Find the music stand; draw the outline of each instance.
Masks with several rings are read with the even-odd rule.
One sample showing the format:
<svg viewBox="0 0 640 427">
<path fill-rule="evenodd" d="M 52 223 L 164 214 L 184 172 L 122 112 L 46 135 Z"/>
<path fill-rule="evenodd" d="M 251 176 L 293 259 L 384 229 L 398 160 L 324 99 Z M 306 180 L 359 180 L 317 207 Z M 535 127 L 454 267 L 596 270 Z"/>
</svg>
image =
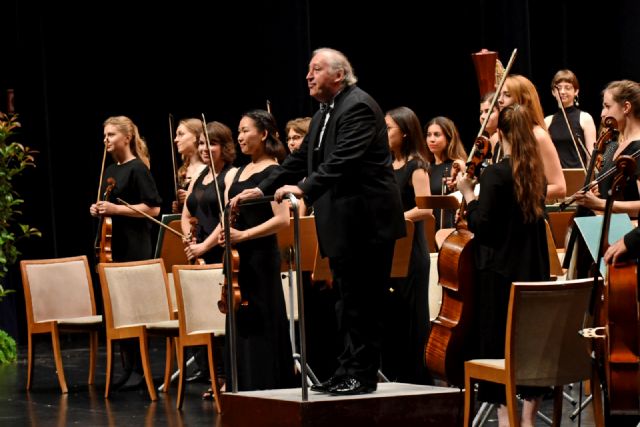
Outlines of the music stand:
<svg viewBox="0 0 640 427">
<path fill-rule="evenodd" d="M 418 208 L 423 209 L 458 209 L 460 205 L 460 201 L 455 195 L 450 194 L 448 195 L 441 195 L 421 196 L 415 197 L 415 201 Z"/>
<path fill-rule="evenodd" d="M 578 191 L 583 187 L 585 179 L 586 173 L 584 169 L 580 168 L 572 168 L 568 169 L 562 169 L 566 185 L 566 195 L 572 195 Z"/>
<path fill-rule="evenodd" d="M 390 278 L 402 278 L 407 277 L 408 273 L 412 249 L 413 238 L 415 226 L 413 222 L 410 220 L 405 219 L 407 233 L 405 237 L 396 240 L 394 251 L 391 273 Z"/>
<path fill-rule="evenodd" d="M 300 268 L 296 269 L 295 244 L 295 218 L 289 223 L 289 227 L 281 230 L 277 235 L 282 260 L 281 264 L 282 278 L 288 277 L 288 295 L 284 295 L 287 301 L 289 322 L 290 336 L 293 358 L 297 369 L 302 373 L 301 364 L 301 355 L 297 349 L 295 337 L 295 321 L 298 316 L 297 306 L 295 303 L 297 295 L 296 288 L 296 283 L 298 289 L 303 290 L 303 277 L 298 275 L 298 271 L 312 271 L 314 267 L 317 242 L 317 236 L 315 228 L 315 219 L 312 215 L 298 218 L 298 226 L 300 261 Z M 318 384 L 319 381 L 310 366 L 306 363 L 307 382 L 311 384 Z M 294 284 L 294 270 L 296 273 L 296 281 Z"/>
</svg>

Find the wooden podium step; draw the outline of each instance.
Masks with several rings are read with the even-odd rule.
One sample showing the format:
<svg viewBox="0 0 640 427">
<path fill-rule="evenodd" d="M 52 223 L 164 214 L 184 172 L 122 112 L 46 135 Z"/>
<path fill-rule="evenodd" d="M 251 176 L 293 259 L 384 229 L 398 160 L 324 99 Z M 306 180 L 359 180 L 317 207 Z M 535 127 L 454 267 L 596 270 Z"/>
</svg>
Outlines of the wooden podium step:
<svg viewBox="0 0 640 427">
<path fill-rule="evenodd" d="M 462 426 L 464 393 L 458 389 L 400 383 L 379 383 L 377 391 L 371 394 L 340 397 L 310 391 L 308 401 L 302 401 L 301 388 L 231 393 L 222 393 L 222 426 L 227 427 L 249 426 L 254 427 L 316 427 L 401 426 L 405 427 L 420 426 Z"/>
</svg>

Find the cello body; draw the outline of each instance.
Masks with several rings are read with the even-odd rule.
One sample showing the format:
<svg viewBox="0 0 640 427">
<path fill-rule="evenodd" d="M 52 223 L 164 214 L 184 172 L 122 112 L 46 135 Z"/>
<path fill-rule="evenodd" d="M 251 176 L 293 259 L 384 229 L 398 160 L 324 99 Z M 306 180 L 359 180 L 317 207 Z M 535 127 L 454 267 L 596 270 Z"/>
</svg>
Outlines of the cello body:
<svg viewBox="0 0 640 427">
<path fill-rule="evenodd" d="M 599 302 L 603 304 L 598 311 L 599 323 L 606 330 L 601 356 L 604 362 L 610 415 L 640 415 L 640 361 L 639 330 L 638 325 L 639 321 L 637 283 L 637 265 L 635 261 L 629 261 L 622 265 L 608 265 L 607 278 L 604 284 Z"/>
<path fill-rule="evenodd" d="M 433 376 L 453 385 L 463 386 L 464 380 L 465 343 L 468 335 L 468 325 L 473 314 L 471 302 L 473 297 L 474 287 L 474 259 L 472 241 L 474 234 L 463 228 L 458 228 L 449 235 L 442 245 L 438 259 L 439 284 L 443 291 L 441 308 L 437 318 L 432 321 L 430 334 L 425 351 L 425 362 L 429 371 Z"/>
</svg>

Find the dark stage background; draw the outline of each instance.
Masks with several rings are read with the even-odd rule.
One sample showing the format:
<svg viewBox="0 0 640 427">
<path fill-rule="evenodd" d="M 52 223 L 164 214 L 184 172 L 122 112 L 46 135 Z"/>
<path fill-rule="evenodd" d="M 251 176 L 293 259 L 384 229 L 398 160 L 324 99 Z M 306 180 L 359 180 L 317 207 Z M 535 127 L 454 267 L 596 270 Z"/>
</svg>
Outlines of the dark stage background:
<svg viewBox="0 0 640 427">
<path fill-rule="evenodd" d="M 373 96 L 385 111 L 404 104 L 416 111 L 422 123 L 439 114 L 454 119 L 468 148 L 478 130 L 478 87 L 470 54 L 484 48 L 498 51 L 505 65 L 513 48 L 520 49 L 513 71 L 529 77 L 537 86 L 547 115 L 556 110 L 548 85 L 558 68 L 571 68 L 581 82 L 580 105 L 598 120 L 600 113 L 600 92 L 608 81 L 626 78 L 640 80 L 640 58 L 638 54 L 640 3 L 636 0 L 609 1 L 596 8 L 576 0 L 495 0 L 423 2 L 414 0 L 397 0 L 375 8 L 371 2 L 292 0 L 253 2 L 175 2 L 169 8 L 118 1 L 97 1 L 74 6 L 58 2 L 3 0 L 1 10 L 2 62 L 0 68 L 0 90 L 15 89 L 15 106 L 23 126 L 18 140 L 39 151 L 37 165 L 15 184 L 25 200 L 23 221 L 40 229 L 44 237 L 21 243 L 23 258 L 45 258 L 87 254 L 92 258 L 97 223 L 89 214 L 89 206 L 96 198 L 102 152 L 102 122 L 111 115 L 127 115 L 134 120 L 149 145 L 153 174 L 164 201 L 163 212 L 169 211 L 173 191 L 168 123 L 169 112 L 179 119 L 205 113 L 209 121 L 219 120 L 235 131 L 243 111 L 263 107 L 269 98 L 282 132 L 288 119 L 312 114 L 318 106 L 308 95 L 304 78 L 312 49 L 328 45 L 344 52 L 352 62 L 361 87 Z M 0 307 L 11 332 L 24 329 L 24 312 L 19 275 L 15 266 L 7 286 L 19 291 Z M 0 110 L 6 110 L 6 100 L 0 100 Z"/>
</svg>

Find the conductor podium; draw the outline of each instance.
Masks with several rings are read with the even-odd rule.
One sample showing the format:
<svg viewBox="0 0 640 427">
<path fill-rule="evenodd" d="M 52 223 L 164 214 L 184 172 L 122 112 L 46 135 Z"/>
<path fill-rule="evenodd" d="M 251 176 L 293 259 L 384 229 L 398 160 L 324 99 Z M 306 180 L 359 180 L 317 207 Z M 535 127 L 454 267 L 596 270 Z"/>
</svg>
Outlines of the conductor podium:
<svg viewBox="0 0 640 427">
<path fill-rule="evenodd" d="M 460 410 L 463 403 L 463 393 L 457 389 L 399 383 L 379 383 L 376 391 L 370 394 L 350 396 L 337 396 L 307 391 L 307 379 L 300 388 L 222 393 L 222 426 L 273 426 L 284 427 L 342 425 L 357 426 L 388 426 L 461 425 Z M 303 271 L 311 272 L 312 281 L 330 280 L 331 276 L 327 259 L 320 257 L 313 217 L 299 218 L 295 215 L 289 229 L 278 234 L 279 244 L 287 265 L 283 264 L 283 270 L 290 269 L 296 277 L 298 303 L 303 302 L 300 297 L 303 287 Z M 395 247 L 392 277 L 405 277 L 408 270 L 413 234 L 413 223 L 407 220 L 407 237 L 398 240 Z M 306 346 L 301 342 L 302 372 L 306 379 L 306 370 L 304 364 Z M 304 303 L 297 309 L 300 325 L 304 326 Z M 305 337 L 302 328 L 298 335 Z M 309 340 L 315 339 L 310 335 Z"/>
</svg>

